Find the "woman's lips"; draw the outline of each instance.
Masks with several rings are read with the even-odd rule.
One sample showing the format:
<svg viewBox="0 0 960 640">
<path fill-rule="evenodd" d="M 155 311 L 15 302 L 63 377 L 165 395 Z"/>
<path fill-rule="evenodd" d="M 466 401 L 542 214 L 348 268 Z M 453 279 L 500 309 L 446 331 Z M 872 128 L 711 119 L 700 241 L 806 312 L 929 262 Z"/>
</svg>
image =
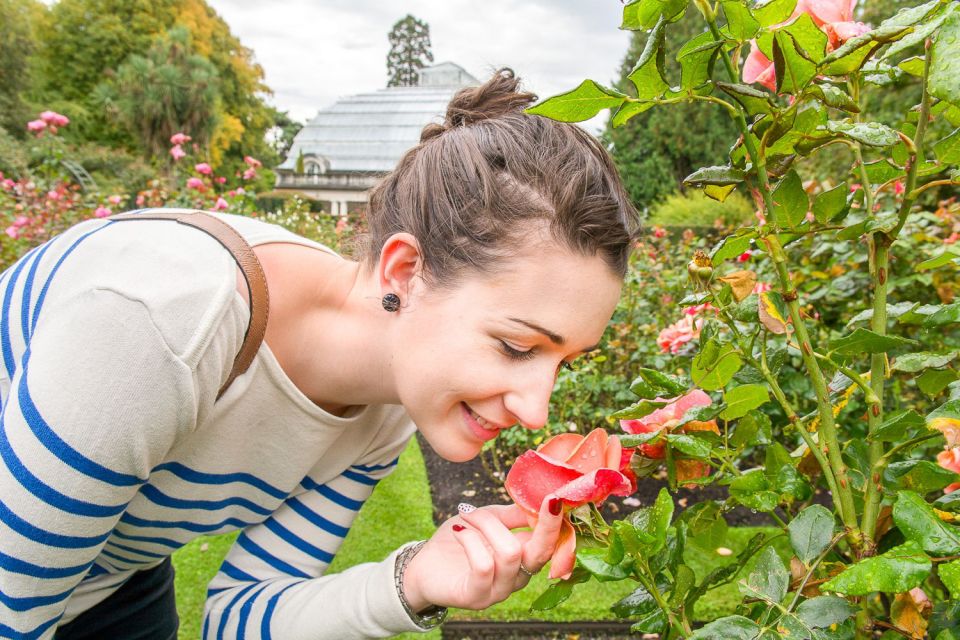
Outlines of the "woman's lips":
<svg viewBox="0 0 960 640">
<path fill-rule="evenodd" d="M 478 422 L 469 408 L 465 403 L 461 403 L 462 412 L 467 425 L 476 437 L 480 440 L 485 442 L 496 438 L 499 433 L 500 429 L 490 429 L 485 427 Z"/>
</svg>

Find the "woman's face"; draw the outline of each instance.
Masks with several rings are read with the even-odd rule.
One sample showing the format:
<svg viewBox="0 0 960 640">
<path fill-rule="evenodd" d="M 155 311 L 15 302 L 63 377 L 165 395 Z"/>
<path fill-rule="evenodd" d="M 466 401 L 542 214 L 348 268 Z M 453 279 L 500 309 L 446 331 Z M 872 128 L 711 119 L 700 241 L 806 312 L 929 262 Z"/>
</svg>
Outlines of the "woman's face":
<svg viewBox="0 0 960 640">
<path fill-rule="evenodd" d="M 432 289 L 417 279 L 397 320 L 398 340 L 394 358 L 395 377 L 399 398 L 428 442 L 439 455 L 451 461 L 465 461 L 477 456 L 485 441 L 495 438 L 501 429 L 517 424 L 533 429 L 543 428 L 547 420 L 548 402 L 560 368 L 596 346 L 617 304 L 622 282 L 599 257 L 583 257 L 551 243 L 525 256 L 514 258 L 495 274 L 468 275 L 450 290 Z"/>
</svg>

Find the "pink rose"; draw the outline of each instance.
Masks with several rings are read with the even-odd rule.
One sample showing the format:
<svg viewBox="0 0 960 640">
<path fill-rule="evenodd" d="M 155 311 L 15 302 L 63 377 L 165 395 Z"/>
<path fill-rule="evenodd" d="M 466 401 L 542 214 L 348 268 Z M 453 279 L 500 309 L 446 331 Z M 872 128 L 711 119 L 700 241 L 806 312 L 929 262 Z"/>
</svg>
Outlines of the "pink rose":
<svg viewBox="0 0 960 640">
<path fill-rule="evenodd" d="M 211 175 L 213 171 L 210 165 L 204 162 L 205 163 L 199 163 L 194 166 L 195 171 L 203 175 Z"/>
<path fill-rule="evenodd" d="M 654 232 L 653 234 L 655 238 L 664 238 L 667 234 L 666 230 L 662 227 L 658 226 L 654 228 Z"/>
<path fill-rule="evenodd" d="M 185 152 L 180 145 L 176 145 L 171 148 L 169 152 L 175 161 L 179 160 L 186 156 L 186 152 Z"/>
<path fill-rule="evenodd" d="M 254 168 L 248 168 L 243 172 L 242 176 L 244 180 L 250 180 L 256 177 L 257 173 Z"/>
<path fill-rule="evenodd" d="M 226 183 L 226 177 L 224 176 L 219 176 L 214 179 L 216 183 L 221 185 Z"/>
<path fill-rule="evenodd" d="M 695 319 L 689 315 L 684 315 L 679 321 L 667 327 L 660 332 L 657 338 L 657 343 L 663 353 L 678 353 L 683 346 L 694 339 L 699 337 L 703 322 L 702 318 Z"/>
<path fill-rule="evenodd" d="M 137 206 L 142 206 L 145 202 L 145 198 L 142 193 L 137 195 L 135 202 Z"/>
<path fill-rule="evenodd" d="M 46 193 L 48 199 L 53 200 L 55 201 L 60 199 L 61 195 L 56 191 L 55 190 L 51 190 Z"/>
<path fill-rule="evenodd" d="M 212 208 L 215 211 L 223 211 L 228 209 L 229 203 L 222 197 L 218 197 L 218 198 Z"/>
<path fill-rule="evenodd" d="M 590 503 L 599 504 L 610 495 L 627 496 L 636 491 L 636 479 L 629 465 L 634 450 L 622 448 L 617 436 L 608 436 L 603 429 L 595 429 L 585 437 L 578 434 L 566 433 L 550 438 L 535 450 L 527 451 L 517 458 L 507 475 L 505 484 L 508 494 L 527 515 L 533 527 L 544 499 L 551 495 L 561 500 L 565 511 Z M 565 514 L 558 543 L 551 559 L 549 578 L 568 578 L 575 565 L 576 537 L 569 517 Z"/>
<path fill-rule="evenodd" d="M 17 216 L 13 222 L 13 226 L 18 227 L 22 227 L 28 225 L 31 219 L 26 216 Z"/>
<path fill-rule="evenodd" d="M 759 83 L 767 87 L 772 91 L 776 91 L 776 81 L 775 70 L 773 62 L 763 54 L 752 40 L 750 52 L 745 61 L 742 73 L 742 79 L 746 84 Z"/>
<path fill-rule="evenodd" d="M 261 167 L 262 163 L 257 159 L 250 156 L 245 156 L 244 161 L 250 168 L 255 169 Z"/>
<path fill-rule="evenodd" d="M 188 142 L 193 138 L 181 132 L 179 132 L 170 137 L 170 143 L 177 146 L 182 145 Z"/>
<path fill-rule="evenodd" d="M 13 225 L 6 227 L 5 232 L 10 238 L 15 239 L 19 238 L 19 228 Z"/>
<path fill-rule="evenodd" d="M 98 218 L 104 218 L 112 215 L 112 211 L 108 208 L 101 205 L 96 208 L 94 212 L 94 216 Z"/>
<path fill-rule="evenodd" d="M 116 205 L 114 206 L 121 204 L 122 200 L 123 200 L 122 196 L 118 195 L 113 195 L 108 198 L 108 202 L 111 204 Z"/>
<path fill-rule="evenodd" d="M 37 119 L 27 123 L 27 127 L 28 131 L 40 133 L 47 127 L 47 123 L 42 120 Z"/>
<path fill-rule="evenodd" d="M 677 426 L 686 412 L 695 407 L 710 406 L 712 402 L 711 397 L 701 390 L 696 389 L 684 395 L 673 398 L 655 398 L 653 402 L 667 402 L 666 406 L 656 410 L 642 418 L 630 420 L 620 420 L 620 427 L 629 434 L 640 434 L 657 432 L 665 429 L 670 430 Z M 641 444 L 637 451 L 646 458 L 661 459 L 665 456 L 665 444 Z M 715 420 L 707 422 L 691 422 L 684 425 L 684 429 L 695 430 L 710 430 L 719 433 Z"/>
<path fill-rule="evenodd" d="M 15 186 L 16 183 L 11 179 L 4 179 L 2 182 L 2 187 L 6 190 L 12 190 Z"/>
<path fill-rule="evenodd" d="M 768 283 L 762 282 L 758 282 L 755 286 L 752 292 L 754 294 L 759 294 L 767 292 L 772 290 L 772 286 Z"/>
<path fill-rule="evenodd" d="M 40 113 L 40 120 L 41 120 L 52 127 L 62 127 L 67 125 L 71 121 L 66 116 L 50 110 Z"/>
<path fill-rule="evenodd" d="M 187 179 L 186 184 L 187 188 L 193 189 L 201 191 L 205 190 L 206 186 L 202 179 L 195 177 L 191 177 Z"/>
<path fill-rule="evenodd" d="M 937 462 L 942 467 L 953 472 L 960 473 L 960 447 L 954 447 L 945 451 L 941 452 L 937 455 Z M 944 493 L 950 493 L 960 489 L 960 482 L 949 484 L 944 490 Z"/>
</svg>

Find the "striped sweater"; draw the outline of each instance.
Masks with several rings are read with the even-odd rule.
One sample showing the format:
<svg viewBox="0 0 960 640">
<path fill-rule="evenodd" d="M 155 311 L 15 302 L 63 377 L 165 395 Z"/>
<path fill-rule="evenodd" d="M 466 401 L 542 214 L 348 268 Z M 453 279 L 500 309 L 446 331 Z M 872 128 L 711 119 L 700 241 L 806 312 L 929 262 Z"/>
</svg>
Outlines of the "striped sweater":
<svg viewBox="0 0 960 640">
<path fill-rule="evenodd" d="M 92 220 L 81 224 L 25 255 L 0 278 L 0 638 L 49 639 L 58 627 L 113 593 L 136 570 L 150 568 L 197 536 L 243 530 L 209 587 L 203 627 L 203 639 L 246 638 L 308 639 L 380 637 L 417 629 L 403 611 L 393 584 L 394 554 L 379 563 L 362 564 L 337 575 L 323 576 L 360 507 L 379 479 L 390 473 L 414 428 L 400 406 L 365 406 L 339 418 L 319 409 L 292 384 L 264 342 L 250 368 L 215 402 L 241 344 L 248 320 L 247 306 L 236 290 L 236 266 L 231 256 L 206 234 L 173 222 Z M 327 250 L 280 228 L 253 219 L 221 215 L 253 245 L 289 241 Z"/>
</svg>

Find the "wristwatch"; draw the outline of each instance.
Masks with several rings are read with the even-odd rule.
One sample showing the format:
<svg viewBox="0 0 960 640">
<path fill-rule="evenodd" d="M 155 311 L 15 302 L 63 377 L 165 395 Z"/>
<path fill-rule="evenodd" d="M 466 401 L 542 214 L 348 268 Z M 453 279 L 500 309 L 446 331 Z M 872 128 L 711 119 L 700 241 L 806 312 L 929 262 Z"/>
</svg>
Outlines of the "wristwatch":
<svg viewBox="0 0 960 640">
<path fill-rule="evenodd" d="M 448 612 L 447 608 L 434 605 L 415 613 L 411 608 L 405 597 L 403 589 L 403 576 L 407 566 L 412 559 L 421 549 L 426 541 L 420 541 L 409 545 L 402 549 L 396 558 L 394 575 L 396 588 L 401 604 L 411 620 L 418 628 L 425 631 L 438 627 L 445 621 Z"/>
</svg>

